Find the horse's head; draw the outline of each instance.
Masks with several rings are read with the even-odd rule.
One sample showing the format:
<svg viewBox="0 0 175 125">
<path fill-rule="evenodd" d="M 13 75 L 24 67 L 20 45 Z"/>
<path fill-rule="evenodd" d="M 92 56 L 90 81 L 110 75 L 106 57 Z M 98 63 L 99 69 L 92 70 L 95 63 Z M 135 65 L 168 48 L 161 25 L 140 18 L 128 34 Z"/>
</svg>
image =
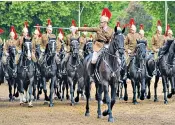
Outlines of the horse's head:
<svg viewBox="0 0 175 125">
<path fill-rule="evenodd" d="M 71 48 L 72 56 L 74 57 L 78 57 L 79 51 L 79 41 L 77 39 L 73 39 L 72 41 L 71 39 Z"/>
<path fill-rule="evenodd" d="M 125 32 L 125 28 L 121 31 L 122 30 L 117 30 L 116 26 L 114 30 L 115 30 L 115 32 L 113 38 L 113 40 L 111 40 L 115 43 L 113 43 L 113 47 L 117 50 L 118 50 L 119 54 L 124 54 L 124 37 L 123 33 Z"/>
<path fill-rule="evenodd" d="M 26 57 L 30 60 L 31 60 L 32 54 L 32 46 L 31 39 L 25 39 L 24 37 L 23 48 L 22 46 L 22 51 L 25 57 Z"/>
<path fill-rule="evenodd" d="M 170 53 L 174 54 L 175 52 L 175 40 L 172 39 L 171 41 L 170 39 L 166 41 L 171 44 L 169 48 L 169 53 Z"/>
<path fill-rule="evenodd" d="M 46 53 L 49 53 L 51 55 L 55 55 L 56 53 L 56 38 L 49 38 L 49 39 L 46 49 Z"/>
<path fill-rule="evenodd" d="M 136 56 L 141 60 L 145 59 L 146 55 L 146 51 L 147 41 L 145 40 L 137 40 L 136 52 Z"/>
<path fill-rule="evenodd" d="M 89 40 L 86 42 L 85 49 L 86 53 L 90 54 L 91 53 L 93 52 L 93 40 Z"/>
<path fill-rule="evenodd" d="M 12 45 L 14 46 L 9 46 L 9 47 L 8 50 L 9 48 L 9 53 L 10 57 L 15 57 L 17 53 L 16 46 Z"/>
</svg>

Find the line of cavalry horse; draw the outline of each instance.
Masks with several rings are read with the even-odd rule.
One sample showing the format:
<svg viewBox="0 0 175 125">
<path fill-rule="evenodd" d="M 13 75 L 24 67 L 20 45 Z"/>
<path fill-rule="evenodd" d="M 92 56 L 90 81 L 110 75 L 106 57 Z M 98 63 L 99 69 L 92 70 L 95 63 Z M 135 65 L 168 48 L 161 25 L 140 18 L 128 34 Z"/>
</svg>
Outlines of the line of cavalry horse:
<svg viewBox="0 0 175 125">
<path fill-rule="evenodd" d="M 44 97 L 46 101 L 50 101 L 49 106 L 53 107 L 53 94 L 55 93 L 61 101 L 64 99 L 64 92 L 66 88 L 66 98 L 70 100 L 72 106 L 75 102 L 79 102 L 79 96 L 85 94 L 86 100 L 86 107 L 85 116 L 90 116 L 89 106 L 91 86 L 92 81 L 94 81 L 96 89 L 95 97 L 98 102 L 97 115 L 99 119 L 103 116 L 108 116 L 108 121 L 113 123 L 114 119 L 112 114 L 112 110 L 117 97 L 122 98 L 126 101 L 128 100 L 127 87 L 126 79 L 124 79 L 125 72 L 131 81 L 133 92 L 133 103 L 137 105 L 137 98 L 142 100 L 151 98 L 150 86 L 153 75 L 155 75 L 154 94 L 154 102 L 158 101 L 157 94 L 157 88 L 159 77 L 162 77 L 162 81 L 164 97 L 164 104 L 168 103 L 167 97 L 171 98 L 174 93 L 174 65 L 175 41 L 173 41 L 167 53 L 162 58 L 157 61 L 154 58 L 154 53 L 146 50 L 147 41 L 141 40 L 137 40 L 136 52 L 134 56 L 130 57 L 131 59 L 129 66 L 127 66 L 125 57 L 124 40 L 123 34 L 125 29 L 119 32 L 115 26 L 114 31 L 114 35 L 108 49 L 104 48 L 102 53 L 97 62 L 95 71 L 94 72 L 91 63 L 93 48 L 92 50 L 93 41 L 87 41 L 84 48 L 84 59 L 79 56 L 79 43 L 77 39 L 71 39 L 71 52 L 67 61 L 62 63 L 62 61 L 65 56 L 65 52 L 63 43 L 59 53 L 56 53 L 56 38 L 50 38 L 46 47 L 44 57 L 42 61 L 32 62 L 31 57 L 32 46 L 31 40 L 25 39 L 22 48 L 22 54 L 21 54 L 18 65 L 15 60 L 17 52 L 15 46 L 9 46 L 9 56 L 7 59 L 7 70 L 9 77 L 7 80 L 9 87 L 9 100 L 13 101 L 15 97 L 20 97 L 20 104 L 27 103 L 29 107 L 33 107 L 32 100 L 33 100 L 32 95 L 36 101 L 40 98 L 40 94 L 44 93 Z M 0 63 L 0 83 L 4 82 L 4 67 L 1 60 Z M 37 45 L 35 54 L 37 59 L 39 59 L 41 53 L 39 44 Z M 101 100 L 107 105 L 107 109 L 102 112 L 101 109 Z M 50 94 L 48 97 L 46 84 L 49 81 L 50 88 Z M 0 56 L 2 61 L 3 45 L 0 45 Z M 74 91 L 77 86 L 77 95 L 74 99 Z M 171 91 L 169 91 L 169 81 L 171 85 Z M 124 86 L 124 95 L 123 97 L 122 90 Z M 146 67 L 149 77 L 146 75 Z M 68 89 L 70 89 L 70 98 L 69 96 Z M 104 97 L 102 99 L 102 93 L 104 93 Z M 12 92 L 12 88 L 14 88 L 14 92 Z M 56 60 L 56 56 L 59 58 Z M 109 92 L 109 87 L 110 89 L 110 95 Z"/>
</svg>

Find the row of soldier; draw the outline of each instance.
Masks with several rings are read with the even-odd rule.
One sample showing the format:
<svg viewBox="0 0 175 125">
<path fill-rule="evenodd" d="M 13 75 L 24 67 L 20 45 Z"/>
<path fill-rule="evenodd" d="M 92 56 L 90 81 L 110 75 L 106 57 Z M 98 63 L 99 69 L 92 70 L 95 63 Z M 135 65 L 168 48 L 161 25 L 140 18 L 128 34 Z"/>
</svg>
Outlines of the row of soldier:
<svg viewBox="0 0 175 125">
<path fill-rule="evenodd" d="M 108 48 L 108 47 L 113 35 L 113 28 L 109 27 L 108 24 L 112 15 L 109 9 L 108 8 L 104 8 L 101 15 L 100 20 L 100 26 L 98 27 L 89 27 L 85 26 L 83 27 L 76 27 L 76 24 L 74 20 L 72 20 L 72 25 L 70 28 L 71 34 L 67 35 L 65 43 L 65 49 L 67 53 L 67 54 L 63 61 L 66 61 L 69 55 L 70 49 L 70 42 L 72 38 L 76 38 L 77 40 L 79 37 L 80 47 L 80 52 L 82 55 L 83 49 L 83 47 L 87 40 L 88 39 L 92 39 L 94 42 L 93 47 L 94 53 L 93 51 L 92 64 L 95 66 L 97 59 L 101 53 L 101 51 L 103 47 Z M 125 47 L 126 55 L 130 55 L 134 54 L 135 48 L 137 43 L 136 40 L 138 39 L 142 39 L 146 40 L 147 39 L 144 35 L 144 27 L 141 23 L 139 33 L 136 32 L 136 28 L 134 19 L 132 18 L 131 17 L 129 24 L 129 33 L 126 35 L 125 40 Z M 15 29 L 13 25 L 11 28 L 10 33 L 10 39 L 6 41 L 4 46 L 3 63 L 6 64 L 6 60 L 8 55 L 8 48 L 10 45 L 14 45 L 17 47 L 18 53 L 18 58 L 20 57 L 23 40 L 23 38 L 30 38 L 28 32 L 28 25 L 25 21 L 24 26 L 24 27 L 22 31 L 22 36 L 18 37 Z M 48 40 L 49 37 L 56 37 L 55 34 L 52 34 L 52 30 L 53 30 L 50 19 L 48 19 L 48 23 L 45 34 L 41 34 L 39 26 L 38 26 L 34 32 L 34 34 L 32 40 L 32 53 L 33 51 L 32 57 L 33 61 L 36 61 L 35 54 L 35 46 L 39 44 L 42 52 L 44 53 Z M 158 53 L 159 49 L 160 48 L 161 48 L 167 39 L 175 39 L 172 37 L 173 33 L 169 26 L 168 24 L 166 35 L 162 35 L 162 29 L 160 19 L 157 24 L 157 30 L 155 35 L 153 35 L 151 43 L 152 45 L 152 50 L 154 53 Z M 62 29 L 59 29 L 59 32 L 57 42 L 57 51 L 58 53 L 62 45 L 63 41 L 64 34 Z M 90 36 L 86 36 L 88 32 L 96 32 L 96 33 L 95 37 Z M 121 23 L 117 22 L 117 30 L 121 30 L 120 24 Z M 77 31 L 83 31 L 83 36 L 79 36 Z M 8 75 L 5 70 L 5 77 L 8 77 Z M 42 53 L 40 59 L 42 59 L 43 55 Z M 1 38 L 0 41 L 2 42 Z M 163 50 L 162 53 L 164 52 Z"/>
</svg>

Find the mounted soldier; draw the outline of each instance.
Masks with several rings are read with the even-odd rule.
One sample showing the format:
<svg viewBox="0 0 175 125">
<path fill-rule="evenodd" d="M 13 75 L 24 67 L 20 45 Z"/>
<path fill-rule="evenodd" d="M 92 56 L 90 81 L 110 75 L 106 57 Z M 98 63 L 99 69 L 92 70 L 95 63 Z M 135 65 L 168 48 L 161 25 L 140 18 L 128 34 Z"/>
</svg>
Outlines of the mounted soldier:
<svg viewBox="0 0 175 125">
<path fill-rule="evenodd" d="M 157 57 L 160 48 L 164 45 L 165 41 L 165 39 L 163 35 L 162 34 L 162 29 L 160 20 L 158 20 L 157 25 L 157 30 L 155 35 L 153 35 L 152 40 L 152 49 L 153 51 L 156 55 Z"/>
<path fill-rule="evenodd" d="M 59 53 L 61 49 L 62 45 L 63 45 L 64 48 L 64 34 L 62 29 L 58 29 L 59 35 L 58 33 L 57 42 L 57 50 L 56 48 L 57 52 L 58 53 Z"/>
<path fill-rule="evenodd" d="M 10 31 L 10 39 L 7 40 L 5 44 L 3 50 L 4 48 L 4 52 L 3 56 L 2 61 L 4 65 L 4 69 L 5 77 L 7 80 L 9 77 L 7 71 L 7 57 L 9 56 L 9 52 L 7 51 L 9 51 L 9 47 L 12 46 L 16 46 L 16 48 L 18 44 L 17 37 L 18 37 L 14 26 L 11 26 Z M 17 47 L 16 49 L 18 49 Z M 19 55 L 18 56 L 19 58 Z"/>
<path fill-rule="evenodd" d="M 35 58 L 36 52 L 36 48 L 38 45 L 39 47 L 41 43 L 41 39 L 42 33 L 41 35 L 40 29 L 41 28 L 37 27 L 36 28 L 33 35 L 32 42 L 32 56 L 34 60 L 32 61 L 36 61 L 36 56 Z M 36 25 L 39 26 L 39 24 Z"/>
<path fill-rule="evenodd" d="M 96 32 L 95 41 L 95 43 L 93 45 L 93 51 L 94 51 L 92 56 L 92 60 L 91 62 L 93 66 L 93 69 L 95 69 L 97 60 L 98 58 L 101 54 L 103 50 L 102 48 L 104 48 L 102 47 L 108 48 L 112 38 L 114 30 L 108 26 L 108 23 L 112 15 L 109 9 L 108 8 L 104 8 L 102 11 L 100 19 L 100 26 L 98 27 L 82 27 L 76 28 L 78 27 L 74 28 L 77 29 L 79 31 Z"/>
<path fill-rule="evenodd" d="M 49 38 L 56 38 L 56 35 L 54 34 L 52 34 L 52 30 L 53 30 L 51 23 L 51 21 L 49 18 L 47 22 L 48 24 L 46 29 L 46 33 L 42 35 L 41 40 L 41 45 L 40 43 L 41 47 L 40 45 L 41 51 L 41 55 L 39 60 L 40 64 L 43 60 L 46 47 L 46 46 L 48 43 Z"/>
<path fill-rule="evenodd" d="M 131 18 L 129 23 L 130 25 L 130 30 L 126 37 L 125 42 L 125 48 L 128 55 L 133 55 L 137 44 L 136 40 L 140 38 L 138 37 L 140 37 L 138 33 L 136 33 L 136 29 L 135 22 L 133 18 Z"/>
<path fill-rule="evenodd" d="M 161 57 L 168 51 L 171 44 L 175 39 L 174 39 L 172 30 L 171 29 L 169 23 L 167 26 L 167 30 L 165 36 L 166 36 L 165 39 L 165 44 L 162 48 L 161 52 L 160 53 L 160 57 Z"/>
<path fill-rule="evenodd" d="M 18 46 L 17 44 L 18 48 L 18 54 L 20 55 L 22 51 L 22 45 L 25 37 L 25 39 L 30 39 L 28 32 L 28 23 L 26 20 L 24 23 L 24 27 L 22 31 L 22 35 L 19 37 L 18 42 Z"/>
</svg>

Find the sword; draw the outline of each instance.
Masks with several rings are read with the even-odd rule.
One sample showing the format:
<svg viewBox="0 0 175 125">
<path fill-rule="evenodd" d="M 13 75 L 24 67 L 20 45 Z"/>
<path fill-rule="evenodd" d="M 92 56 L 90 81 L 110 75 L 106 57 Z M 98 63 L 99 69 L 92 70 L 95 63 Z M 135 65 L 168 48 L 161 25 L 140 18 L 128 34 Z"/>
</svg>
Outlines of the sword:
<svg viewBox="0 0 175 125">
<path fill-rule="evenodd" d="M 54 29 L 61 29 L 70 30 L 71 28 L 58 27 L 51 27 Z M 48 28 L 45 26 L 32 26 L 36 28 L 36 27 L 43 28 Z"/>
</svg>

